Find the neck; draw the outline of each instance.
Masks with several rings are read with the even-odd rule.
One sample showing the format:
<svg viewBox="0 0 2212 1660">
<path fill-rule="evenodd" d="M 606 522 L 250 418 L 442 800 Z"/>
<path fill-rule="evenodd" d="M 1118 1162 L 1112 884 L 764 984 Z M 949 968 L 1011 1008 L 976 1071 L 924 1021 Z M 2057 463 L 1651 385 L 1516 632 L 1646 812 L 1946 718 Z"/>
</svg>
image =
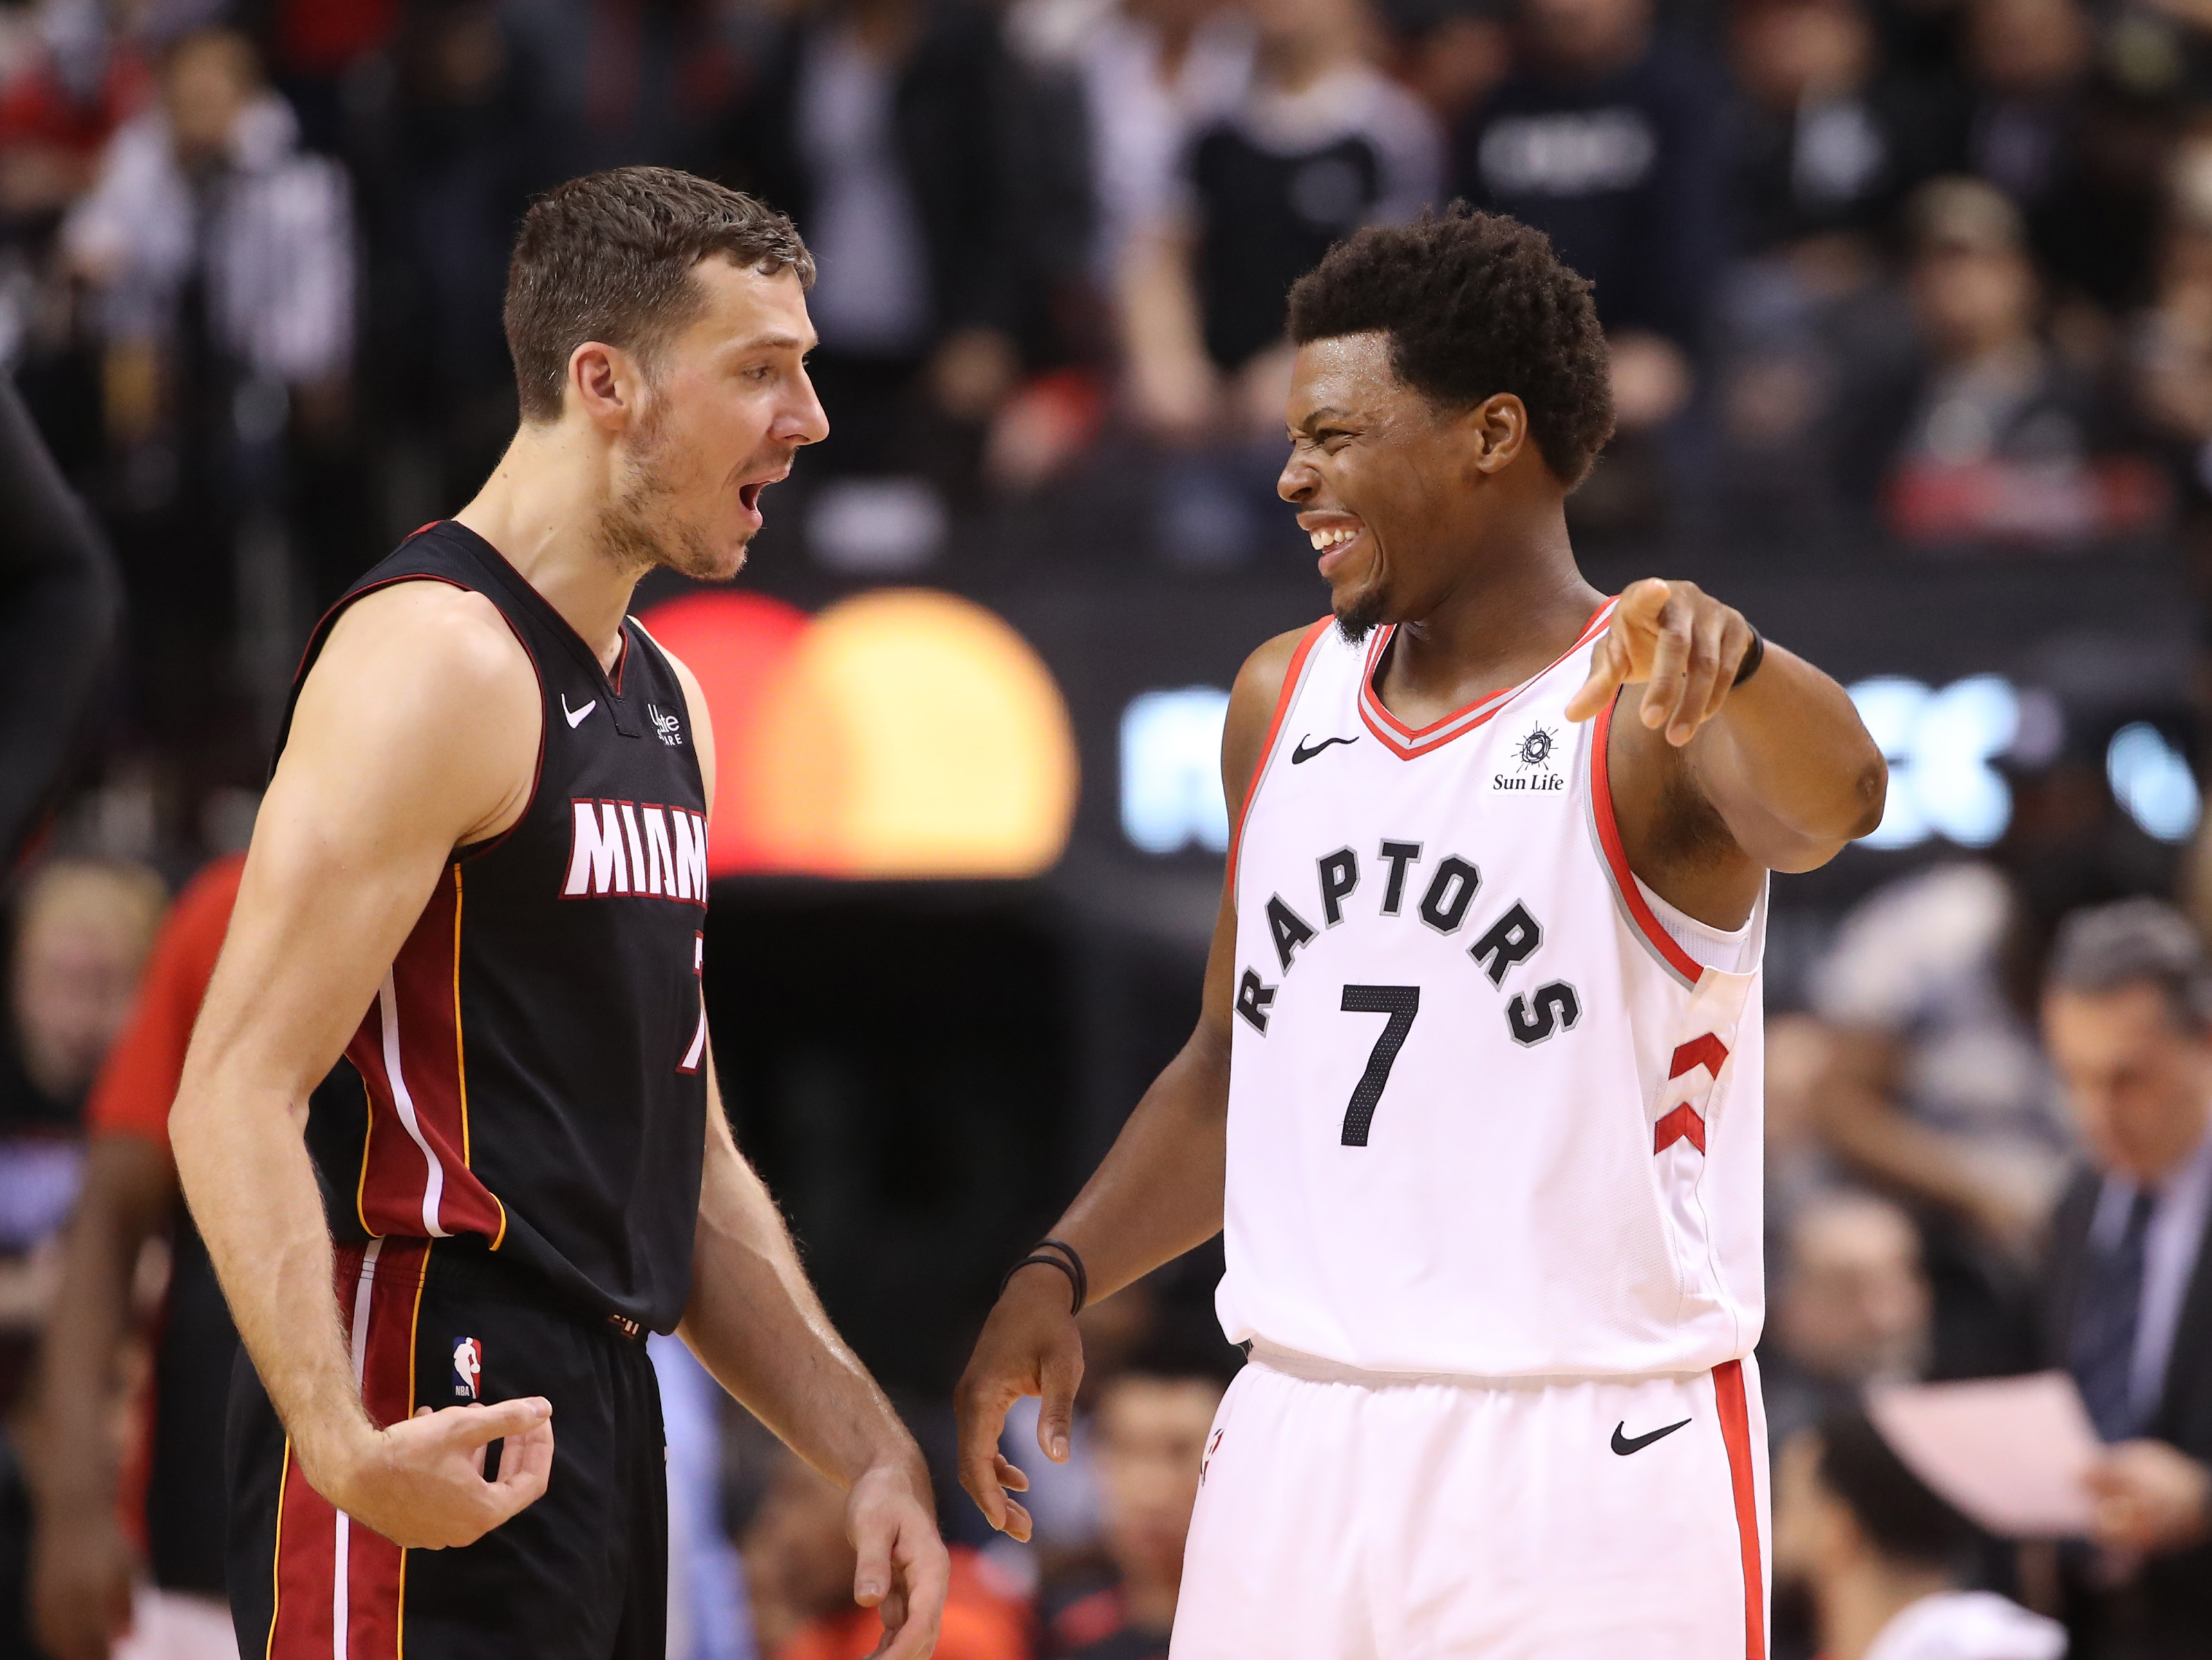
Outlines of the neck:
<svg viewBox="0 0 2212 1660">
<path fill-rule="evenodd" d="M 1319 33 L 1304 38 L 1264 43 L 1258 53 L 1262 77 L 1285 94 L 1294 94 L 1304 92 L 1339 64 L 1358 58 L 1358 41 L 1348 36 L 1341 39 Z"/>
<path fill-rule="evenodd" d="M 554 607 L 611 672 L 620 651 L 623 621 L 644 568 L 618 564 L 600 539 L 599 524 L 607 494 L 609 461 L 562 425 L 524 425 L 483 488 L 453 518 L 499 550 L 520 575 Z"/>
<path fill-rule="evenodd" d="M 1869 1554 L 1822 1579 L 1818 1589 L 1823 1660 L 1862 1660 L 1887 1626 L 1907 1608 L 1926 1597 L 1953 1589 L 1950 1577 L 1941 1570 L 1890 1563 Z"/>
<path fill-rule="evenodd" d="M 1517 524 L 1485 529 L 1485 556 L 1472 564 L 1428 614 L 1400 627 L 1392 650 L 1388 680 L 1421 699 L 1441 698 L 1455 708 L 1487 692 L 1519 683 L 1565 652 L 1602 599 L 1576 566 L 1559 499 L 1538 505 Z"/>
</svg>

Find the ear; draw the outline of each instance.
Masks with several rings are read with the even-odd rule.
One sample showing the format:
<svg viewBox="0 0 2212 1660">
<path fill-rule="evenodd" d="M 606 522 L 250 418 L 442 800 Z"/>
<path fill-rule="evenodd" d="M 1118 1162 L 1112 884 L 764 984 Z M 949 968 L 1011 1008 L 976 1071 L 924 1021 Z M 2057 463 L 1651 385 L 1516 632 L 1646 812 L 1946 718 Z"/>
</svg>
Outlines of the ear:
<svg viewBox="0 0 2212 1660">
<path fill-rule="evenodd" d="M 628 350 L 589 340 L 574 348 L 568 363 L 563 406 L 579 409 L 593 426 L 612 435 L 637 421 L 647 391 L 641 366 Z"/>
<path fill-rule="evenodd" d="M 1510 466 L 1522 452 L 1528 443 L 1528 414 L 1521 399 L 1512 392 L 1493 395 L 1458 418 L 1466 444 L 1469 464 L 1475 472 L 1495 476 Z"/>
</svg>

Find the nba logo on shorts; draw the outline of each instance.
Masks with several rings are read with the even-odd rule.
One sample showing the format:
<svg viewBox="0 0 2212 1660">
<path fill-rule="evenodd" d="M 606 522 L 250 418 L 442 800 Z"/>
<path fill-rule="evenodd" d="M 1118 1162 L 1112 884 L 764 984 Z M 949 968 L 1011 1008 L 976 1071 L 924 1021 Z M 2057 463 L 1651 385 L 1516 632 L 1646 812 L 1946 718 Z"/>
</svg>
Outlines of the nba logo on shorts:
<svg viewBox="0 0 2212 1660">
<path fill-rule="evenodd" d="M 453 1393 L 456 1399 L 472 1403 L 479 1400 L 483 1353 L 481 1341 L 471 1337 L 461 1337 L 455 1340 L 453 1352 Z"/>
</svg>

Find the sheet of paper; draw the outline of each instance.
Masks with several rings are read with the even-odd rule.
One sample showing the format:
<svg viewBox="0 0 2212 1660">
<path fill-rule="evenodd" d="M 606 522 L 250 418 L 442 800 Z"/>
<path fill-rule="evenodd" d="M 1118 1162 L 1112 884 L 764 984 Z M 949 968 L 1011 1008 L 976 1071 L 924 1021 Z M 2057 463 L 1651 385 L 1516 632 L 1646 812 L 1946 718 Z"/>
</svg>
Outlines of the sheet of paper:
<svg viewBox="0 0 2212 1660">
<path fill-rule="evenodd" d="M 2045 1539 L 2078 1536 L 2087 1532 L 2091 1506 L 2083 1476 L 2103 1451 L 2070 1376 L 2054 1371 L 2025 1377 L 1876 1389 L 1867 1400 L 1869 1417 L 1900 1457 L 1926 1484 L 1980 1527 L 2000 1536 Z"/>
</svg>

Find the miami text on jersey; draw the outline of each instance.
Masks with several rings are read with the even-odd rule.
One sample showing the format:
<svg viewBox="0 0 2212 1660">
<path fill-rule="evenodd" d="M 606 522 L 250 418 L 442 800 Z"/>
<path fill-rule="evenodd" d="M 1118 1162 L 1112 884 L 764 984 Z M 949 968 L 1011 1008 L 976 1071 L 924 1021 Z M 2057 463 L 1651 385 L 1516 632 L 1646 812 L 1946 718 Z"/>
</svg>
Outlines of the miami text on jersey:
<svg viewBox="0 0 2212 1660">
<path fill-rule="evenodd" d="M 658 896 L 704 906 L 707 900 L 707 822 L 703 815 L 680 807 L 610 801 L 573 800 L 572 849 L 562 892 L 564 897 L 615 895 Z"/>
</svg>

